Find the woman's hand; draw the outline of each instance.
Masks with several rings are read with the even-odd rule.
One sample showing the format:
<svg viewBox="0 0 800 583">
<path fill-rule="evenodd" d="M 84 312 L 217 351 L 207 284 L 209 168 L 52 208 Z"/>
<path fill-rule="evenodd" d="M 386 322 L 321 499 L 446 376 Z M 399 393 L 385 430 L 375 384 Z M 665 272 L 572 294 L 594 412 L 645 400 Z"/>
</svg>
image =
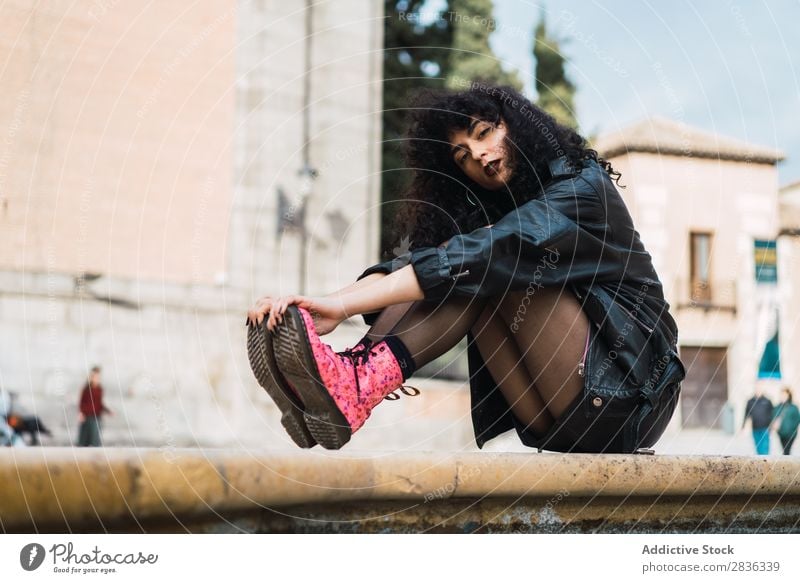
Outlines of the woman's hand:
<svg viewBox="0 0 800 583">
<path fill-rule="evenodd" d="M 273 330 L 275 326 L 283 321 L 283 315 L 289 305 L 296 305 L 309 311 L 312 317 L 317 334 L 324 335 L 333 331 L 342 321 L 348 317 L 338 296 L 314 297 L 295 295 L 290 295 L 277 298 L 271 310 L 267 325 L 269 330 Z"/>
<path fill-rule="evenodd" d="M 336 296 L 314 297 L 295 295 L 290 295 L 277 298 L 273 301 L 267 325 L 268 329 L 272 331 L 276 325 L 282 322 L 284 314 L 289 305 L 296 305 L 309 311 L 314 322 L 316 332 L 320 335 L 328 334 L 336 328 L 347 316 L 341 301 Z"/>
<path fill-rule="evenodd" d="M 346 318 L 354 315 L 374 312 L 394 304 L 404 303 L 425 298 L 424 292 L 420 286 L 412 265 L 407 265 L 390 274 L 376 279 L 368 285 L 352 286 L 350 292 L 340 292 L 322 297 L 313 297 L 298 295 L 291 295 L 277 298 L 268 296 L 260 299 L 248 313 L 248 323 L 261 323 L 269 312 L 267 326 L 270 331 L 282 321 L 282 317 L 287 307 L 294 304 L 304 308 L 310 312 L 318 334 L 323 335 L 332 331 Z"/>
<path fill-rule="evenodd" d="M 334 295 L 324 297 L 312 297 L 299 295 L 277 296 L 265 296 L 259 299 L 247 313 L 247 324 L 261 324 L 267 317 L 267 327 L 271 332 L 281 321 L 286 309 L 289 305 L 297 305 L 306 309 L 311 313 L 318 334 L 322 335 L 332 332 L 347 316 L 341 304 Z"/>
</svg>

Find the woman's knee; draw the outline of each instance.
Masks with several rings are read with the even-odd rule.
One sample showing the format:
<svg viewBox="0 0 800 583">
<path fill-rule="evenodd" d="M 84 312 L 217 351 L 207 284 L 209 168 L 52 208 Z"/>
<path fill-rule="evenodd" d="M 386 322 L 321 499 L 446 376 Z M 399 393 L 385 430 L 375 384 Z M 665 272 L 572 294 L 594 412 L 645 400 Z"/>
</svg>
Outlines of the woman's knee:
<svg viewBox="0 0 800 583">
<path fill-rule="evenodd" d="M 470 330 L 471 333 L 476 340 L 488 334 L 491 329 L 493 324 L 492 319 L 496 317 L 496 309 L 491 303 L 487 303 L 484 308 L 480 313 Z"/>
<path fill-rule="evenodd" d="M 561 309 L 580 310 L 580 305 L 574 294 L 569 289 L 552 287 L 530 287 L 509 292 L 497 302 L 499 312 L 510 326 L 519 325 L 528 317 L 545 318 L 551 317 L 556 311 Z"/>
</svg>

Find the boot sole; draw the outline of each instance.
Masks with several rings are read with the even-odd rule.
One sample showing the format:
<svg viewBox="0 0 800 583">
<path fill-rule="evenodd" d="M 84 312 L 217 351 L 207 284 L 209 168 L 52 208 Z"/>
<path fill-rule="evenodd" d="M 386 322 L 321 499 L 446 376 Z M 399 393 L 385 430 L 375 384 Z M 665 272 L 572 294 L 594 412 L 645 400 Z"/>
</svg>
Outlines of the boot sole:
<svg viewBox="0 0 800 583">
<path fill-rule="evenodd" d="M 266 328 L 266 319 L 259 325 L 248 325 L 247 349 L 250 366 L 259 384 L 278 407 L 281 413 L 281 424 L 295 443 L 302 448 L 311 448 L 317 444 L 304 420 L 303 413 L 305 408 L 303 404 L 295 395 L 291 388 L 284 381 L 276 365 L 271 336 Z"/>
<path fill-rule="evenodd" d="M 283 315 L 283 322 L 276 329 L 274 340 L 275 358 L 279 369 L 298 391 L 305 406 L 304 420 L 315 440 L 326 449 L 340 449 L 351 439 L 352 433 L 351 427 L 322 381 L 311 347 L 302 316 L 296 306 L 289 306 Z"/>
</svg>

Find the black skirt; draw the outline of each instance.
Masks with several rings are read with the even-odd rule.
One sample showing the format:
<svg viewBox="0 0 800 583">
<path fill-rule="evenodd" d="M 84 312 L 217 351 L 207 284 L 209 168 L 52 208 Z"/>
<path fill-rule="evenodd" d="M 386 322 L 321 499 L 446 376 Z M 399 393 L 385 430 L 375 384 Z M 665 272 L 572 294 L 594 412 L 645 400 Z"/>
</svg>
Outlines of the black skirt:
<svg viewBox="0 0 800 583">
<path fill-rule="evenodd" d="M 638 449 L 652 447 L 662 435 L 675 411 L 680 391 L 680 382 L 686 374 L 677 354 L 671 354 L 669 359 L 661 359 L 654 364 L 659 370 L 659 383 L 652 387 L 653 398 L 649 400 L 642 395 L 641 387 L 620 385 L 613 390 L 593 386 L 590 380 L 592 371 L 601 364 L 608 351 L 600 335 L 590 326 L 590 347 L 585 364 L 585 381 L 583 391 L 557 420 L 545 435 L 539 435 L 524 426 L 515 416 L 511 416 L 514 427 L 522 444 L 539 450 L 582 453 L 631 453 Z"/>
</svg>

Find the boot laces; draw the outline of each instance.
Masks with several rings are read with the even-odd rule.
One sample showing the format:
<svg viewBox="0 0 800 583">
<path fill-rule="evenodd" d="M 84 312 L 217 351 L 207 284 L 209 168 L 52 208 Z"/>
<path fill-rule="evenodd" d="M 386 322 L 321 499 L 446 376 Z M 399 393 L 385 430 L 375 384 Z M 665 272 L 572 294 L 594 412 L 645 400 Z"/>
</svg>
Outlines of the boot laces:
<svg viewBox="0 0 800 583">
<path fill-rule="evenodd" d="M 352 348 L 345 349 L 341 354 L 351 360 L 354 366 L 365 363 L 369 357 L 371 346 L 371 342 L 366 343 L 362 343 Z"/>
<path fill-rule="evenodd" d="M 418 388 L 408 385 L 402 385 L 398 390 L 404 394 L 408 396 L 417 396 L 421 394 L 421 392 Z M 400 396 L 395 390 L 384 397 L 385 401 L 386 400 L 392 401 L 400 399 Z"/>
<path fill-rule="evenodd" d="M 343 350 L 340 354 L 350 360 L 354 367 L 354 372 L 356 389 L 356 393 L 359 397 L 361 395 L 357 369 L 358 365 L 366 363 L 370 356 L 373 342 L 371 339 L 366 339 L 354 347 Z M 399 389 L 402 393 L 408 396 L 418 396 L 421 392 L 419 389 L 408 385 L 402 385 Z M 385 400 L 396 400 L 401 397 L 394 391 L 384 397 Z"/>
<path fill-rule="evenodd" d="M 348 348 L 341 352 L 341 356 L 348 358 L 353 365 L 356 389 L 356 393 L 359 397 L 361 394 L 357 368 L 360 365 L 366 363 L 369 357 L 372 344 L 372 340 L 368 339 L 351 348 Z"/>
</svg>

